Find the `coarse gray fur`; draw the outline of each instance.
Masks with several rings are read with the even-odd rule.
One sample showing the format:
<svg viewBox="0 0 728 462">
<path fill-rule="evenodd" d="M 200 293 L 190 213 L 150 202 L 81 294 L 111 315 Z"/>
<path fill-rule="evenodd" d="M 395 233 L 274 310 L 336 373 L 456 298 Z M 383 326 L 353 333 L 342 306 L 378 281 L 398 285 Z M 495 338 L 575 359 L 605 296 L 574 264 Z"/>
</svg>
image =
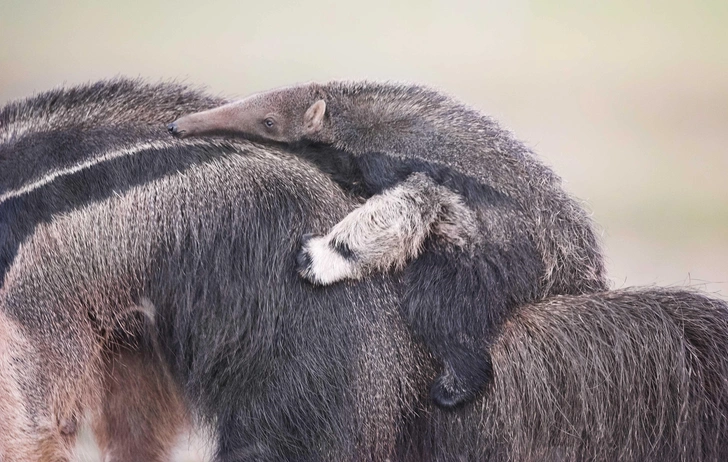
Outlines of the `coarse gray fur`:
<svg viewBox="0 0 728 462">
<path fill-rule="evenodd" d="M 109 378 L 119 340 L 108 332 L 128 328 L 128 312 L 154 314 L 149 342 L 136 343 L 139 353 L 126 358 L 148 362 L 153 368 L 126 363 L 132 376 L 120 379 L 143 389 L 114 394 L 115 408 L 143 434 L 162 419 L 179 416 L 174 405 L 153 407 L 164 386 L 183 391 L 185 407 L 213 427 L 217 442 L 216 460 L 344 460 L 437 461 L 470 460 L 720 461 L 728 458 L 728 305 L 692 291 L 648 288 L 556 297 L 521 306 L 505 324 L 491 347 L 494 379 L 488 393 L 456 412 L 443 412 L 428 403 L 425 389 L 436 373 L 432 358 L 410 334 L 398 309 L 409 283 L 389 274 L 315 290 L 301 282 L 294 271 L 298 236 L 306 230 L 332 226 L 357 205 L 320 170 L 286 152 L 249 143 L 179 142 L 168 140 L 133 155 L 92 165 L 84 178 L 102 190 L 111 170 L 133 185 L 39 223 L 21 244 L 0 290 L 0 460 L 68 461 L 76 433 L 67 431 L 74 417 L 108 406 Z M 41 187 L 48 194 L 82 194 L 91 184 L 56 180 Z M 154 168 L 167 165 L 167 174 L 135 182 L 137 161 Z M 25 135 L 59 151 L 78 148 L 37 133 Z M 173 383 L 158 378 L 156 357 L 170 370 Z M 108 438 L 130 438 L 129 433 L 112 433 L 94 424 Z M 138 144 L 149 146 L 149 134 L 139 133 Z M 195 162 L 176 165 L 185 154 Z M 99 153 L 83 145 L 90 159 Z M 137 81 L 126 90 L 133 99 Z M 154 102 L 138 110 L 155 111 Z M 220 154 L 200 157 L 200 150 Z M 105 132 L 112 139 L 117 126 Z M 23 150 L 5 151 L 22 157 Z"/>
<path fill-rule="evenodd" d="M 464 404 L 484 389 L 490 377 L 489 355 L 472 340 L 493 335 L 518 305 L 554 295 L 587 293 L 607 288 L 601 252 L 586 211 L 561 189 L 561 180 L 521 143 L 490 118 L 441 93 L 420 86 L 364 82 L 335 82 L 287 87 L 262 93 L 213 109 L 187 115 L 169 125 L 170 132 L 181 137 L 229 133 L 296 146 L 310 158 L 320 144 L 353 156 L 335 172 L 356 189 L 375 196 L 321 237 L 305 237 L 299 261 L 300 274 L 313 282 L 327 284 L 346 278 L 359 278 L 373 271 L 400 268 L 424 250 L 428 253 L 408 267 L 405 275 L 427 289 L 410 297 L 405 307 L 410 325 L 443 364 L 443 372 L 433 384 L 432 397 L 439 406 L 450 408 Z M 448 247 L 454 240 L 439 239 L 440 244 L 429 245 L 425 238 L 440 239 L 443 228 L 469 238 Z"/>
<path fill-rule="evenodd" d="M 210 108 L 222 104 L 225 100 L 204 95 L 198 90 L 172 83 L 152 84 L 136 80 L 117 79 L 71 88 L 60 88 L 41 93 L 33 97 L 9 103 L 0 110 L 0 283 L 19 246 L 39 223 L 46 222 L 83 204 L 94 202 L 174 170 L 182 169 L 209 156 L 205 151 L 210 144 L 206 143 L 192 155 L 181 153 L 178 159 L 153 154 L 160 150 L 174 150 L 179 145 L 170 145 L 162 128 L 163 122 L 186 112 Z M 95 179 L 103 175 L 104 182 Z"/>
<path fill-rule="evenodd" d="M 161 128 L 161 121 L 192 110 L 200 110 L 221 104 L 223 100 L 205 95 L 188 87 L 170 83 L 149 84 L 140 80 L 117 79 L 69 88 L 60 88 L 8 104 L 0 110 L 0 264 L 0 283 L 13 261 L 19 248 L 39 225 L 49 222 L 78 208 L 122 193 L 132 187 L 186 168 L 233 148 L 221 144 L 171 145 L 167 141 L 168 136 Z M 148 326 L 151 305 L 142 300 L 141 304 L 125 308 L 112 328 L 102 329 L 104 366 L 96 393 L 97 406 L 94 410 L 94 433 L 103 453 L 116 460 L 167 461 L 186 416 L 178 388 L 167 372 L 168 367 L 159 358 L 160 352 L 146 348 L 153 340 Z M 60 441 L 70 443 L 75 437 L 79 415 L 72 402 L 65 402 L 58 421 Z M 39 457 L 6 455 L 8 459 L 35 460 Z M 9 434 L 26 431 L 28 426 L 17 424 Z M 53 444 L 48 449 L 41 452 L 52 459 Z M 49 375 L 54 375 L 52 363 Z"/>
<path fill-rule="evenodd" d="M 346 279 L 358 279 L 375 271 L 404 268 L 406 262 L 415 258 L 421 253 L 425 240 L 433 235 L 455 246 L 470 248 L 479 242 L 476 214 L 464 204 L 461 196 L 442 186 L 438 185 L 428 176 L 421 173 L 414 173 L 402 182 L 378 195 L 373 196 L 363 205 L 355 209 L 328 231 L 324 236 L 304 239 L 303 254 L 311 260 L 299 266 L 299 273 L 305 278 L 317 284 L 325 285 Z"/>
<path fill-rule="evenodd" d="M 433 162 L 470 176 L 516 200 L 533 227 L 530 231 L 544 261 L 544 274 L 541 295 L 581 293 L 605 288 L 604 266 L 592 225 L 584 209 L 562 189 L 560 178 L 539 160 L 531 150 L 491 118 L 438 91 L 419 85 L 364 82 L 336 81 L 322 84 L 313 83 L 287 87 L 257 94 L 204 112 L 189 114 L 177 120 L 168 128 L 179 137 L 221 134 L 240 134 L 259 139 L 288 143 L 323 143 L 359 156 L 381 153 Z M 309 120 L 316 105 L 320 114 L 314 123 Z M 276 125 L 270 130 L 264 123 L 272 118 Z"/>
</svg>

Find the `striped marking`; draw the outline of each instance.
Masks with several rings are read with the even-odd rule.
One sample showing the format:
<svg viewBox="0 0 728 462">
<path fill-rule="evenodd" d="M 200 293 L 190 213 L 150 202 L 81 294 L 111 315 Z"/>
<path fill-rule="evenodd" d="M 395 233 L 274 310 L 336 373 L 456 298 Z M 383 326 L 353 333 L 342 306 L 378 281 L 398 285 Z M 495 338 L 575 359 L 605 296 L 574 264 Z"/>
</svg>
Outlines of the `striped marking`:
<svg viewBox="0 0 728 462">
<path fill-rule="evenodd" d="M 6 192 L 0 195 L 0 205 L 7 200 L 27 194 L 54 181 L 58 178 L 76 173 L 102 163 L 123 157 L 134 155 L 147 150 L 169 148 L 175 146 L 172 142 L 158 141 L 149 141 L 115 150 L 107 151 L 100 156 L 85 160 L 74 165 L 56 170 L 50 172 L 41 178 L 14 190 Z M 217 147 L 222 148 L 222 146 L 208 140 L 196 140 L 181 142 L 183 146 L 188 147 L 202 146 L 209 147 Z M 178 140 L 174 143 L 180 143 Z"/>
</svg>

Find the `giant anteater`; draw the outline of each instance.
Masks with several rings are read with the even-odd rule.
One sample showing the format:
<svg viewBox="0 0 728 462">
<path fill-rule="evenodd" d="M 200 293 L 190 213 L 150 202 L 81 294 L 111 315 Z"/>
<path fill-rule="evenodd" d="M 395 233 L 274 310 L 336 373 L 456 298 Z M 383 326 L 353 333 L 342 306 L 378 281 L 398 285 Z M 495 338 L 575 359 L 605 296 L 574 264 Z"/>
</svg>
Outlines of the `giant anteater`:
<svg viewBox="0 0 728 462">
<path fill-rule="evenodd" d="M 424 243 L 426 253 L 405 270 L 405 275 L 417 289 L 406 296 L 403 308 L 410 324 L 444 366 L 431 389 L 435 403 L 449 409 L 471 400 L 486 385 L 491 373 L 485 339 L 492 338 L 510 313 L 520 305 L 549 296 L 590 292 L 607 289 L 602 258 L 588 215 L 561 187 L 561 180 L 524 145 L 492 119 L 439 92 L 421 86 L 370 82 L 332 82 L 323 84 L 312 83 L 268 91 L 213 109 L 187 115 L 169 125 L 170 132 L 182 137 L 220 133 L 230 133 L 303 147 L 310 156 L 312 144 L 331 146 L 349 156 L 348 162 L 341 162 L 337 173 L 356 189 L 375 195 L 322 237 L 307 238 L 302 249 L 300 272 L 314 282 L 328 283 L 347 278 L 358 278 L 373 270 L 404 266 L 405 260 L 418 256 Z M 430 234 L 440 238 L 436 244 L 425 242 Z M 331 164 L 332 152 L 323 152 L 324 160 Z"/>
<path fill-rule="evenodd" d="M 33 210 L 18 202 L 9 227 L 28 219 L 28 230 L 6 272 L 0 295 L 0 457 L 4 460 L 65 460 L 75 437 L 78 417 L 91 410 L 107 454 L 132 460 L 161 460 L 183 406 L 215 430 L 218 460 L 722 460 L 728 456 L 728 306 L 694 292 L 651 288 L 554 297 L 520 307 L 508 320 L 492 346 L 494 380 L 485 395 L 454 413 L 432 408 L 424 390 L 436 373 L 435 362 L 408 329 L 398 309 L 404 292 L 416 289 L 392 275 L 377 274 L 365 279 L 316 289 L 302 282 L 294 270 L 298 236 L 306 230 L 330 227 L 358 204 L 317 168 L 284 150 L 242 142 L 164 140 L 160 130 L 113 116 L 121 101 L 137 99 L 149 86 L 123 81 L 124 90 L 91 103 L 93 91 L 121 84 L 112 82 L 43 94 L 0 110 L 0 134 L 3 162 L 19 161 L 43 144 L 45 152 L 77 159 L 36 181 L 5 190 L 0 207 L 39 194 L 64 195 L 79 204 L 37 220 Z M 150 331 L 124 359 L 133 391 L 116 388 L 112 373 L 125 337 L 139 334 L 135 329 Z M 175 106 L 181 89 L 162 85 L 170 91 L 129 110 L 142 112 Z M 136 449 L 124 440 L 135 436 L 116 429 L 125 423 L 137 434 L 164 427 Z M 64 143 L 67 133 L 97 135 L 98 144 Z M 70 108 L 77 118 L 66 126 L 53 126 L 57 110 Z M 126 145 L 103 144 L 121 130 L 133 134 Z M 211 101 L 188 93 L 185 104 L 203 107 Z M 172 406 L 155 406 L 154 395 Z"/>
</svg>

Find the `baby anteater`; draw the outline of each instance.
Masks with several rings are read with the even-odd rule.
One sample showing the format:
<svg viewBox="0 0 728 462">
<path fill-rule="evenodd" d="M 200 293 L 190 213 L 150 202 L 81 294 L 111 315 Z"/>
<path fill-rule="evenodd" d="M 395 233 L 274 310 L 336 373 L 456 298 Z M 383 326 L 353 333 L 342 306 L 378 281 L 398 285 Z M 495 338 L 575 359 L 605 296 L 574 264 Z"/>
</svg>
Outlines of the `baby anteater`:
<svg viewBox="0 0 728 462">
<path fill-rule="evenodd" d="M 519 305 L 552 295 L 584 293 L 606 289 L 602 256 L 591 223 L 582 207 L 561 189 L 561 179 L 539 161 L 530 150 L 490 118 L 437 91 L 419 86 L 366 82 L 334 82 L 323 84 L 312 83 L 264 92 L 208 111 L 187 115 L 168 125 L 170 132 L 179 137 L 219 134 L 238 135 L 253 139 L 285 143 L 331 172 L 346 188 L 369 199 L 323 236 L 305 237 L 299 260 L 299 272 L 313 283 L 328 284 L 347 278 L 357 279 L 373 271 L 403 268 L 408 290 L 403 296 L 403 313 L 414 330 L 443 364 L 443 372 L 432 385 L 431 396 L 438 406 L 451 409 L 474 398 L 490 380 L 492 374 L 488 346 L 510 313 Z"/>
</svg>

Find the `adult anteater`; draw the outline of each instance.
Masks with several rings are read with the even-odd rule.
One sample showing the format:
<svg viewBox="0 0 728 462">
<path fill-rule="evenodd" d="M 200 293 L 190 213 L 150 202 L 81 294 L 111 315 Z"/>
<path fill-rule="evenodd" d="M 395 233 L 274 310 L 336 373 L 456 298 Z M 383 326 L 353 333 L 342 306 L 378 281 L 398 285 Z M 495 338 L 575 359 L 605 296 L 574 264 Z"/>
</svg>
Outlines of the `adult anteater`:
<svg viewBox="0 0 728 462">
<path fill-rule="evenodd" d="M 721 460 L 728 455 L 728 397 L 728 309 L 724 303 L 687 291 L 648 289 L 559 297 L 522 307 L 506 324 L 492 348 L 494 381 L 484 397 L 456 412 L 443 412 L 429 404 L 426 388 L 437 372 L 433 360 L 409 333 L 398 309 L 403 284 L 392 275 L 380 275 L 355 283 L 316 289 L 299 280 L 294 269 L 298 235 L 309 229 L 327 229 L 356 205 L 320 170 L 282 151 L 249 143 L 157 141 L 157 128 L 142 129 L 124 148 L 107 151 L 102 140 L 134 124 L 112 121 L 118 98 L 136 98 L 142 86 L 130 83 L 118 96 L 109 96 L 108 117 L 52 128 L 53 104 L 85 90 L 60 91 L 17 104 L 21 108 L 44 108 L 37 116 L 29 109 L 0 115 L 3 159 L 21 158 L 29 151 L 11 146 L 19 141 L 90 159 L 85 168 L 72 169 L 5 195 L 3 201 L 17 201 L 56 185 L 64 191 L 97 189 L 107 194 L 34 224 L 9 267 L 0 294 L 0 454 L 9 460 L 58 460 L 68 456 L 78 415 L 104 405 L 110 361 L 126 328 L 138 328 L 136 312 L 151 335 L 148 342 L 136 342 L 134 359 L 161 355 L 173 379 L 154 381 L 154 386 L 182 389 L 186 406 L 215 429 L 218 460 Z M 98 129 L 100 148 L 58 142 L 70 130 L 81 134 Z M 137 405 L 118 411 L 130 419 L 141 412 L 151 427 L 156 415 Z M 140 163 L 160 170 L 141 181 L 134 178 Z M 110 174 L 128 182 L 118 188 L 104 184 Z M 25 220 L 32 212 L 18 205 L 15 220 Z M 145 390 L 136 390 L 127 400 L 136 404 Z M 175 101 L 177 91 L 169 91 L 165 105 Z M 49 119 L 47 131 L 36 117 Z M 142 366 L 132 372 L 153 374 Z M 163 436 L 147 444 L 165 444 Z M 123 400 L 125 389 L 112 398 Z"/>
</svg>

